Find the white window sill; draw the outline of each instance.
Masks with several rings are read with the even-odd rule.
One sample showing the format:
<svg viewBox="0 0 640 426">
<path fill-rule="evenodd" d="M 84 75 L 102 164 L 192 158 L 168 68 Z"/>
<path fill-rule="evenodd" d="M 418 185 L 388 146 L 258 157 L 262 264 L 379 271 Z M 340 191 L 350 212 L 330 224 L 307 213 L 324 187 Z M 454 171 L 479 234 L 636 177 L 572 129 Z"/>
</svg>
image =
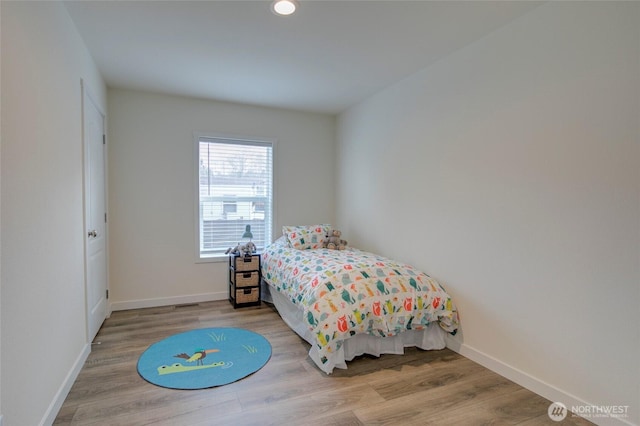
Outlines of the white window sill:
<svg viewBox="0 0 640 426">
<path fill-rule="evenodd" d="M 204 257 L 197 257 L 195 263 L 215 263 L 228 262 L 228 255 L 224 254 L 215 254 L 217 255 L 213 255 Z"/>
</svg>

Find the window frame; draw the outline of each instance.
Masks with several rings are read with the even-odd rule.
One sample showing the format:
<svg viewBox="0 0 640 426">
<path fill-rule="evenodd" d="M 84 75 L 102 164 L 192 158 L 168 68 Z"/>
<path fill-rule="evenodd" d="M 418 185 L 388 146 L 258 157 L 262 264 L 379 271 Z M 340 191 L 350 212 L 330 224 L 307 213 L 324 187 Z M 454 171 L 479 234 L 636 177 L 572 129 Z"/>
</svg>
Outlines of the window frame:
<svg viewBox="0 0 640 426">
<path fill-rule="evenodd" d="M 194 214 L 194 227 L 195 263 L 227 262 L 228 255 L 221 253 L 207 255 L 203 256 L 200 247 L 201 232 L 200 219 L 200 156 L 199 147 L 202 139 L 223 140 L 227 140 L 234 143 L 245 144 L 249 145 L 254 143 L 271 145 L 271 169 L 272 173 L 271 192 L 271 214 L 270 227 L 265 230 L 268 241 L 273 241 L 276 211 L 276 191 L 275 187 L 276 177 L 276 164 L 277 140 L 272 138 L 245 136 L 230 134 L 225 134 L 214 132 L 193 132 L 193 153 L 194 181 L 193 186 L 194 194 L 193 198 Z"/>
</svg>

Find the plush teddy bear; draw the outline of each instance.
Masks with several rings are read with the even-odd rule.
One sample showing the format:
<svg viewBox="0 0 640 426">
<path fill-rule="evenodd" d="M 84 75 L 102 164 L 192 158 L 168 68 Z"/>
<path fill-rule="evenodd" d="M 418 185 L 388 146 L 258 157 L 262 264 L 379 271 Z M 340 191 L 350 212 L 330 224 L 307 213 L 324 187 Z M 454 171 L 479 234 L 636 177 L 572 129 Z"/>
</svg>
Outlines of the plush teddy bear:
<svg viewBox="0 0 640 426">
<path fill-rule="evenodd" d="M 347 245 L 348 244 L 346 240 L 341 239 L 341 235 L 342 235 L 341 231 L 336 229 L 331 229 L 327 234 L 323 246 L 324 248 L 340 250 L 344 250 Z"/>
<path fill-rule="evenodd" d="M 228 248 L 224 254 L 235 254 L 246 257 L 251 255 L 251 254 L 256 252 L 256 247 L 254 243 L 250 241 L 245 244 L 239 244 L 233 248 Z"/>
</svg>

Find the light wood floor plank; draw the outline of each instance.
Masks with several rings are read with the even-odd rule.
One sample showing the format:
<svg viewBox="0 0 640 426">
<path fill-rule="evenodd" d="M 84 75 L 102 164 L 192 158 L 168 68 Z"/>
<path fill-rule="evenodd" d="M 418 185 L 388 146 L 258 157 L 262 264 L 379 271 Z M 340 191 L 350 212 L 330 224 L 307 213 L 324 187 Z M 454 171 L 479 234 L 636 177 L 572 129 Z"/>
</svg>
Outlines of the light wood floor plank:
<svg viewBox="0 0 640 426">
<path fill-rule="evenodd" d="M 516 424 L 527 426 L 554 424 L 547 415 L 548 401 L 469 360 L 449 350 L 429 351 L 407 348 L 404 355 L 363 356 L 349 362 L 347 371 L 336 369 L 332 375 L 322 373 L 308 357 L 309 345 L 289 329 L 270 305 L 234 310 L 227 301 L 183 305 L 114 312 L 99 331 L 89 356 L 55 420 L 55 425 L 165 425 L 169 426 L 226 425 L 318 425 L 447 425 Z M 261 370 L 237 382 L 217 388 L 188 391 L 166 389 L 150 384 L 139 376 L 136 369 L 138 357 L 152 344 L 173 334 L 204 327 L 237 327 L 254 331 L 266 337 L 272 346 L 272 357 Z M 585 425 L 590 423 L 583 419 L 568 417 L 565 424 Z"/>
</svg>

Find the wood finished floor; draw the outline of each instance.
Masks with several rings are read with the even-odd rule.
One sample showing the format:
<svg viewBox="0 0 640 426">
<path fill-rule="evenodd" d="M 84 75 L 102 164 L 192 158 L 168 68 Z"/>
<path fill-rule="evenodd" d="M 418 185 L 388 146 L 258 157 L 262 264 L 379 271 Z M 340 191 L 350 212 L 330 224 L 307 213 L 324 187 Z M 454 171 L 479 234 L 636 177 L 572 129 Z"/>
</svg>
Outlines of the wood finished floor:
<svg viewBox="0 0 640 426">
<path fill-rule="evenodd" d="M 407 348 L 404 356 L 360 357 L 348 363 L 348 370 L 335 369 L 332 375 L 321 373 L 307 355 L 309 346 L 285 325 L 273 308 L 265 304 L 260 307 L 234 310 L 226 300 L 196 304 L 114 312 L 99 331 L 87 360 L 55 420 L 54 425 L 274 425 L 495 425 L 557 425 L 547 415 L 549 401 L 449 350 L 429 351 Z M 203 327 L 237 327 L 259 332 L 272 344 L 272 358 L 262 369 L 247 378 L 225 386 L 202 390 L 172 390 L 151 385 L 138 375 L 136 367 L 138 357 L 149 345 L 173 334 Z M 589 425 L 589 421 L 570 415 L 560 424 L 571 425 Z"/>
</svg>

